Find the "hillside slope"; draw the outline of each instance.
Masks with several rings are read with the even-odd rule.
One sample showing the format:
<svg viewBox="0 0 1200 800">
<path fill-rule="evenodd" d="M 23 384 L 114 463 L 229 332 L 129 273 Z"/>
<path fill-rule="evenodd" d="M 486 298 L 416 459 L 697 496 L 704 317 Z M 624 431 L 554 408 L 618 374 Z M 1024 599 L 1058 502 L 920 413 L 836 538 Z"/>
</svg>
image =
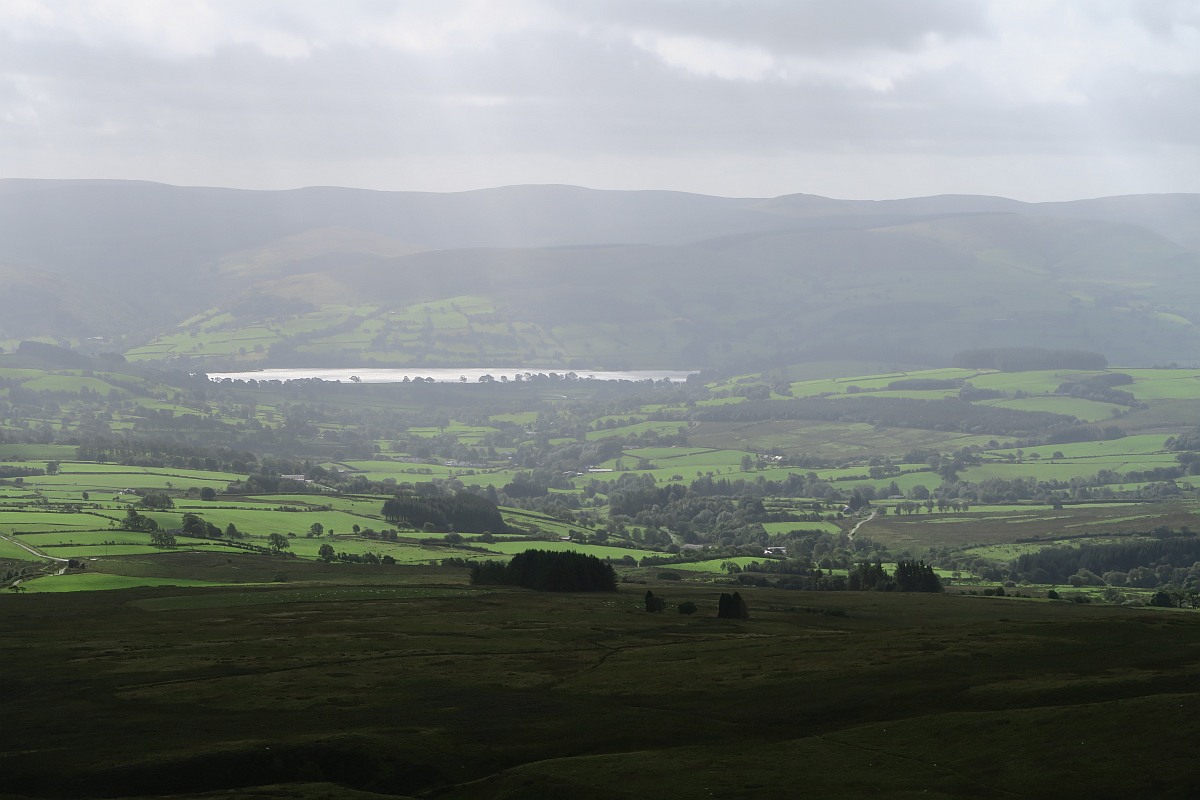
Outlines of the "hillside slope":
<svg viewBox="0 0 1200 800">
<path fill-rule="evenodd" d="M 886 201 L 842 201 L 801 194 L 768 199 L 719 198 L 670 192 L 611 192 L 560 186 L 522 186 L 453 194 L 391 193 L 329 188 L 260 192 L 109 181 L 0 181 L 0 261 L 7 289 L 0 297 L 0 343 L 38 336 L 126 351 L 133 358 L 178 360 L 209 368 L 241 365 L 385 364 L 696 368 L 786 357 L 864 357 L 938 363 L 967 347 L 1030 345 L 1094 349 L 1125 363 L 1188 361 L 1200 343 L 1200 254 L 1194 249 L 1200 196 L 1177 195 L 1038 204 L 988 197 L 952 196 Z"/>
</svg>

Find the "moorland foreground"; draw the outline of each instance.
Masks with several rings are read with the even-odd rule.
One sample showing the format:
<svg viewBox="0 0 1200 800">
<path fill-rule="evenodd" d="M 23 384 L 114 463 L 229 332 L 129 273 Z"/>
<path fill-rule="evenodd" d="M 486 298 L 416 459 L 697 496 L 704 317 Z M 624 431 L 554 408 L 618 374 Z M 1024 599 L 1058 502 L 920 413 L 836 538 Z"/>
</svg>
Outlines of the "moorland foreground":
<svg viewBox="0 0 1200 800">
<path fill-rule="evenodd" d="M 645 613 L 639 584 L 611 593 L 567 595 L 468 587 L 460 570 L 398 567 L 383 580 L 310 563 L 287 585 L 187 590 L 166 588 L 6 598 L 4 613 L 6 708 L 3 773 L 8 797 L 362 797 L 386 795 L 457 798 L 536 797 L 1008 797 L 1012 796 L 1193 797 L 1198 787 L 1191 745 L 1199 720 L 1195 687 L 1200 629 L 1193 614 L 981 597 L 746 589 L 750 620 L 716 620 L 713 588 L 665 581 L 652 586 L 672 601 L 696 601 L 696 615 Z M 180 554 L 160 557 L 160 573 L 207 579 L 270 579 L 272 558 Z"/>
</svg>

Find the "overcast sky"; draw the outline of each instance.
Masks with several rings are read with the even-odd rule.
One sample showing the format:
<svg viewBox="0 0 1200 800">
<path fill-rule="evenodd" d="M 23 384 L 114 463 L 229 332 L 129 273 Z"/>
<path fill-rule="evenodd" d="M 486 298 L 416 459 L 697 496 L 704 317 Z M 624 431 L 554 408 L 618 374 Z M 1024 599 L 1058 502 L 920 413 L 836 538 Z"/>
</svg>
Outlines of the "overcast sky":
<svg viewBox="0 0 1200 800">
<path fill-rule="evenodd" d="M 0 177 L 133 178 L 180 184 L 268 188 L 337 185 L 384 189 L 454 191 L 518 183 L 568 183 L 600 188 L 663 188 L 733 196 L 771 196 L 796 192 L 869 199 L 952 193 L 996 194 L 1026 200 L 1066 199 L 1138 192 L 1200 192 L 1200 1 L 1191 0 L 336 0 L 4 0 L 0 4 Z"/>
</svg>

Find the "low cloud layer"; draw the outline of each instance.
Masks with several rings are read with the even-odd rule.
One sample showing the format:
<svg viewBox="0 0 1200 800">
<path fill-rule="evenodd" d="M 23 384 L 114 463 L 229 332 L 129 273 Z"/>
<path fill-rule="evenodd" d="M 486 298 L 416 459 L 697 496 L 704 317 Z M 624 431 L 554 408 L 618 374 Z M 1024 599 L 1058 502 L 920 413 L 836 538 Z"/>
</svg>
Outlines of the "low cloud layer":
<svg viewBox="0 0 1200 800">
<path fill-rule="evenodd" d="M 721 0 L 444 0 L 416 3 L 204 0 L 103 2 L 18 0 L 0 5 L 0 161 L 3 177 L 113 177 L 265 189 L 320 184 L 447 191 L 513 183 L 573 183 L 601 188 L 668 188 L 716 194 L 766 196 L 795 191 L 870 199 L 950 192 L 990 193 L 1035 200 L 1153 191 L 1200 191 L 1200 7 L 1193 2 L 1044 0 L 763 0 L 751 4 Z"/>
</svg>

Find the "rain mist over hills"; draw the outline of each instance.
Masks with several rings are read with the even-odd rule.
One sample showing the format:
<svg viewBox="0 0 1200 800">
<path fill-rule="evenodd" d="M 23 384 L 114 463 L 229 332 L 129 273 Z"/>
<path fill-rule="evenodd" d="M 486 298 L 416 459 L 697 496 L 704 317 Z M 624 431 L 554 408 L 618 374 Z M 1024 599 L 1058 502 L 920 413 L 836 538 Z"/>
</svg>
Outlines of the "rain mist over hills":
<svg viewBox="0 0 1200 800">
<path fill-rule="evenodd" d="M 799 194 L 770 198 L 730 198 L 662 191 L 600 191 L 568 186 L 517 186 L 458 193 L 383 192 L 324 187 L 287 191 L 251 191 L 115 181 L 0 180 L 0 339 L 52 338 L 71 346 L 212 368 L 305 365 L 485 366 L 518 362 L 549 367 L 700 368 L 776 359 L 874 358 L 936 364 L 967 348 L 1029 346 L 1093 350 L 1117 364 L 1191 362 L 1200 342 L 1200 195 L 1143 195 L 1036 204 L 983 196 L 944 196 L 884 201 L 849 201 Z"/>
</svg>

